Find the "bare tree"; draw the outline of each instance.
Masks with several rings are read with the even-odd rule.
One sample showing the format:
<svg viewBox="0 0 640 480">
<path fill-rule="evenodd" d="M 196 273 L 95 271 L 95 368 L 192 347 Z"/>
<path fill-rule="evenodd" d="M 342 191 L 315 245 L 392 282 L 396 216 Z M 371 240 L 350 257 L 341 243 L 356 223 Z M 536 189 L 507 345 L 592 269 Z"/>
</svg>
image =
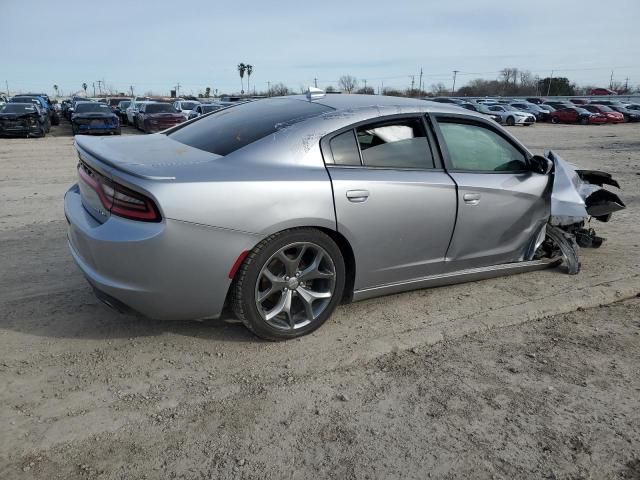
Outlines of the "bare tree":
<svg viewBox="0 0 640 480">
<path fill-rule="evenodd" d="M 280 82 L 279 83 L 273 84 L 270 89 L 270 96 L 284 96 L 289 94 L 290 92 L 289 88 L 284 84 Z"/>
<path fill-rule="evenodd" d="M 350 94 L 357 87 L 358 83 L 356 77 L 349 75 L 344 75 L 340 77 L 338 83 L 340 88 Z"/>
<path fill-rule="evenodd" d="M 450 94 L 448 87 L 441 82 L 437 82 L 439 83 L 432 84 L 430 88 L 430 93 L 435 96 L 445 96 Z"/>
<path fill-rule="evenodd" d="M 327 86 L 325 90 L 326 93 L 333 93 L 337 90 L 332 86 L 330 85 L 331 86 Z"/>
</svg>

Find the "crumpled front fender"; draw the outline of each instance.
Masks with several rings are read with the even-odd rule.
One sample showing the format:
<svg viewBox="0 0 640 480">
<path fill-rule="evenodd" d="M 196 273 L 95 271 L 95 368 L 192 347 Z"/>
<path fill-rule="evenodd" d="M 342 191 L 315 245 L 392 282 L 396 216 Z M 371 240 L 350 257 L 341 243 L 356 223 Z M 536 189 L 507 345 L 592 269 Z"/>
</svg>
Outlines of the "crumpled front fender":
<svg viewBox="0 0 640 480">
<path fill-rule="evenodd" d="M 602 221 L 608 221 L 612 213 L 626 208 L 621 199 L 615 194 L 603 188 L 604 184 L 611 185 L 619 188 L 618 182 L 614 180 L 609 173 L 590 170 L 577 170 L 552 150 L 546 155 L 554 164 L 550 222 L 552 225 L 563 226 L 571 225 L 583 222 L 590 216 Z"/>
</svg>

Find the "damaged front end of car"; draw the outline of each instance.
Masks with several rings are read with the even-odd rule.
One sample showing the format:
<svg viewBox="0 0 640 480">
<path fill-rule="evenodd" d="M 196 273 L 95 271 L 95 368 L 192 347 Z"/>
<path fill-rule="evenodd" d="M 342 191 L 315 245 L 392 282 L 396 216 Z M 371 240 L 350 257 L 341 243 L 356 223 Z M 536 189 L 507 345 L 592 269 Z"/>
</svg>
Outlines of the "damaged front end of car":
<svg viewBox="0 0 640 480">
<path fill-rule="evenodd" d="M 605 239 L 597 235 L 591 224 L 592 219 L 607 223 L 614 212 L 624 209 L 625 205 L 615 193 L 605 189 L 604 184 L 620 188 L 619 184 L 609 173 L 592 170 L 577 170 L 551 150 L 544 158 L 549 161 L 549 167 L 553 180 L 553 186 L 551 192 L 551 213 L 544 232 L 533 258 L 554 257 L 561 255 L 564 260 L 569 274 L 576 274 L 580 271 L 579 247 L 599 248 Z"/>
</svg>

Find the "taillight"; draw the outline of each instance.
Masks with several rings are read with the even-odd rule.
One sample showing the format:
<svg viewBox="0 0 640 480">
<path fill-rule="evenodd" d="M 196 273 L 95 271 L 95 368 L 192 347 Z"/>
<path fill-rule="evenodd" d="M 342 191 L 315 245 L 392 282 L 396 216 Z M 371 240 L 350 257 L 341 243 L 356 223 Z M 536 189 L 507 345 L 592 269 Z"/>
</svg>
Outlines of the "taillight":
<svg viewBox="0 0 640 480">
<path fill-rule="evenodd" d="M 160 222 L 161 218 L 160 214 L 154 202 L 147 197 L 105 177 L 81 162 L 78 167 L 80 178 L 92 188 L 97 193 L 104 208 L 115 215 L 134 220 L 153 222 Z"/>
</svg>

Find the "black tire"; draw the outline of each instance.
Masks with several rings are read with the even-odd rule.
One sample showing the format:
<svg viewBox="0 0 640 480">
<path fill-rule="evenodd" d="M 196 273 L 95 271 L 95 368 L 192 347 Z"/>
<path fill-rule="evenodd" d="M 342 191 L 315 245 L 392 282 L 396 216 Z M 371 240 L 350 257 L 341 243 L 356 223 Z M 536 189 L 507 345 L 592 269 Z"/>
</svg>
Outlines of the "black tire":
<svg viewBox="0 0 640 480">
<path fill-rule="evenodd" d="M 559 120 L 560 119 L 556 116 L 552 116 L 551 119 L 551 123 L 556 124 L 560 123 Z"/>
<path fill-rule="evenodd" d="M 513 117 L 509 116 L 506 120 L 506 125 L 510 126 L 514 126 L 515 124 L 515 119 Z"/>
<path fill-rule="evenodd" d="M 77 128 L 73 123 L 72 125 L 72 131 L 73 135 L 77 135 L 78 134 L 78 130 Z"/>
<path fill-rule="evenodd" d="M 589 120 L 586 118 L 581 118 L 580 120 L 580 124 L 583 125 L 587 125 L 589 124 Z"/>
<path fill-rule="evenodd" d="M 559 249 L 562 254 L 563 258 L 568 274 L 573 275 L 578 274 L 581 268 L 581 263 L 579 257 L 579 248 L 574 236 L 555 226 L 547 225 L 546 232 L 548 238 L 550 238 Z"/>
<path fill-rule="evenodd" d="M 234 313 L 244 324 L 248 329 L 261 338 L 274 341 L 295 338 L 308 334 L 320 327 L 332 314 L 343 298 L 346 274 L 344 260 L 338 246 L 328 235 L 318 230 L 309 228 L 301 228 L 280 232 L 270 236 L 258 244 L 247 256 L 237 273 L 231 287 L 231 302 Z M 331 259 L 335 268 L 335 282 L 333 296 L 322 312 L 310 324 L 291 330 L 279 329 L 271 325 L 264 320 L 258 310 L 255 297 L 257 284 L 261 270 L 277 251 L 295 242 L 308 242 L 316 245 L 324 249 Z"/>
<path fill-rule="evenodd" d="M 51 124 L 54 126 L 58 126 L 60 122 L 60 118 L 56 111 L 52 115 L 51 120 Z"/>
<path fill-rule="evenodd" d="M 121 135 L 121 132 L 122 134 L 120 127 L 115 133 L 115 135 Z"/>
</svg>

